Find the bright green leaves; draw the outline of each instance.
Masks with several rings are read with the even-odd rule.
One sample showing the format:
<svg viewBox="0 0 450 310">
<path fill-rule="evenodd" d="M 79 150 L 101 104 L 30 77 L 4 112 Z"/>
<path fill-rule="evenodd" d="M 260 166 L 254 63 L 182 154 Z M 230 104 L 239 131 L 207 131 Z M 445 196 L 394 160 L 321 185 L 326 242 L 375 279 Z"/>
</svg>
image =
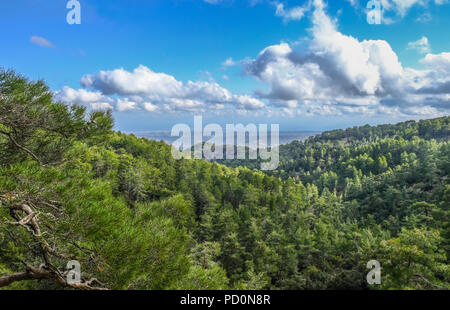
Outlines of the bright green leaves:
<svg viewBox="0 0 450 310">
<path fill-rule="evenodd" d="M 429 230 L 415 229 L 409 230 L 403 229 L 397 238 L 382 241 L 377 258 L 380 262 L 382 267 L 382 288 L 399 289 L 446 289 L 450 288 L 448 281 L 450 277 L 450 270 L 445 263 L 446 259 L 445 253 L 440 247 L 442 241 L 438 231 Z"/>
<path fill-rule="evenodd" d="M 0 149 L 0 165 L 6 165 L 30 158 L 42 164 L 54 163 L 61 160 L 65 152 L 74 140 L 87 139 L 94 143 L 99 143 L 111 132 L 113 121 L 110 112 L 94 112 L 88 115 L 84 107 L 73 105 L 69 107 L 61 103 L 54 102 L 52 93 L 46 84 L 42 81 L 31 81 L 13 71 L 0 70 L 0 141 L 3 145 Z"/>
</svg>

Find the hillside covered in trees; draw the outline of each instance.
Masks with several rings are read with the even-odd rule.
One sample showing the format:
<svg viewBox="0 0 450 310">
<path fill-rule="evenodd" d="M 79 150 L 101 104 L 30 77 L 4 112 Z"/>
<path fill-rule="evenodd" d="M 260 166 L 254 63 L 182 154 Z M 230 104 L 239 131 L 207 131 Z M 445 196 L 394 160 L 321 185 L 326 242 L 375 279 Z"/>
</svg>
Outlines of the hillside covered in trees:
<svg viewBox="0 0 450 310">
<path fill-rule="evenodd" d="M 450 229 L 449 225 L 450 189 L 448 174 L 450 168 L 449 117 L 434 120 L 334 131 L 280 147 L 280 168 L 268 174 L 253 169 L 254 162 L 238 161 L 218 163 L 201 160 L 173 160 L 170 146 L 162 142 L 151 141 L 113 131 L 113 120 L 110 112 L 89 112 L 81 106 L 68 106 L 55 102 L 49 89 L 42 81 L 32 82 L 12 71 L 0 71 L 0 289 L 7 289 L 292 289 L 450 289 L 449 251 Z M 366 280 L 367 261 L 378 259 L 382 267 L 382 285 L 369 285 Z M 67 281 L 67 262 L 80 261 L 82 282 L 75 284 Z"/>
</svg>

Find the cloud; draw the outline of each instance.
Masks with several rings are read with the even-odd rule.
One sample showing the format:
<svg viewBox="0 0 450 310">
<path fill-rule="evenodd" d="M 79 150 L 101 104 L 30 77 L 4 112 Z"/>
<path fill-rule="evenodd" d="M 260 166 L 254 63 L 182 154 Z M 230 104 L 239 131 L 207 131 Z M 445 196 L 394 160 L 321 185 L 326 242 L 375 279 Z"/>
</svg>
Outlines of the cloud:
<svg viewBox="0 0 450 310">
<path fill-rule="evenodd" d="M 432 17 L 430 13 L 428 12 L 426 12 L 420 15 L 420 16 L 416 18 L 416 21 L 422 23 L 427 23 L 431 21 L 432 19 Z"/>
<path fill-rule="evenodd" d="M 303 6 L 298 6 L 288 9 L 286 9 L 283 3 L 278 2 L 274 2 L 274 4 L 276 8 L 276 16 L 282 17 L 284 22 L 286 23 L 290 21 L 296 21 L 300 20 L 304 17 L 306 12 L 309 11 L 310 7 L 310 3 L 309 1 Z"/>
<path fill-rule="evenodd" d="M 178 81 L 172 76 L 162 73 L 156 73 L 142 65 L 130 72 L 123 69 L 117 69 L 110 71 L 101 71 L 96 74 L 90 74 L 84 75 L 81 79 L 81 84 L 85 87 L 96 89 L 107 95 L 117 94 L 122 96 L 131 95 L 149 95 L 154 94 L 155 96 L 168 97 L 172 97 L 183 92 L 184 90 L 183 83 Z"/>
<path fill-rule="evenodd" d="M 55 46 L 48 40 L 42 37 L 38 36 L 31 36 L 30 38 L 30 42 L 37 45 L 44 47 L 55 48 Z"/>
<path fill-rule="evenodd" d="M 137 103 L 129 100 L 130 99 L 126 98 L 124 99 L 118 99 L 117 101 L 117 105 L 116 107 L 119 112 L 129 111 L 132 110 L 136 110 L 137 108 Z"/>
<path fill-rule="evenodd" d="M 450 53 L 446 52 L 439 54 L 427 54 L 420 62 L 428 68 L 426 70 L 418 71 L 413 71 L 413 84 L 417 94 L 435 94 L 446 95 L 447 101 L 448 104 L 448 94 L 450 94 Z"/>
<path fill-rule="evenodd" d="M 287 100 L 335 96 L 336 94 L 350 96 L 359 96 L 395 92 L 392 88 L 392 83 L 402 75 L 402 68 L 396 55 L 386 41 L 379 40 L 359 41 L 355 38 L 344 35 L 336 30 L 336 26 L 325 13 L 322 1 L 315 1 L 315 10 L 312 18 L 313 26 L 312 30 L 313 38 L 310 42 L 308 53 L 300 53 L 293 50 L 287 43 L 271 46 L 263 50 L 259 55 L 257 59 L 247 64 L 246 71 L 271 85 L 271 91 L 266 97 Z"/>
<path fill-rule="evenodd" d="M 100 92 L 93 92 L 82 89 L 76 90 L 69 87 L 65 86 L 60 91 L 55 93 L 56 100 L 66 103 L 76 104 L 85 106 L 94 110 L 99 110 L 112 109 L 114 100 L 104 95 Z"/>
<path fill-rule="evenodd" d="M 264 108 L 265 103 L 261 100 L 248 95 L 233 94 L 214 81 L 194 81 L 181 82 L 171 75 L 155 72 L 145 66 L 141 65 L 130 72 L 123 69 L 118 69 L 107 71 L 101 71 L 95 74 L 84 75 L 81 79 L 81 83 L 84 89 L 74 90 L 66 86 L 57 94 L 62 101 L 80 103 L 88 106 L 101 101 L 115 104 L 115 109 L 120 112 L 135 110 L 144 110 L 152 112 L 161 111 L 217 111 L 227 107 L 245 110 L 255 110 Z"/>
<path fill-rule="evenodd" d="M 382 11 L 382 22 L 386 24 L 390 24 L 398 21 L 405 17 L 413 7 L 417 7 L 428 8 L 431 4 L 438 5 L 443 5 L 449 2 L 446 0 L 378 0 L 381 5 Z M 370 0 L 345 0 L 352 5 L 355 9 L 360 10 L 367 12 L 367 5 Z M 416 17 L 416 21 L 421 22 L 427 22 L 431 20 L 431 15 L 429 12 L 425 12 L 417 18 Z"/>
<path fill-rule="evenodd" d="M 407 48 L 410 49 L 415 50 L 422 54 L 430 53 L 431 52 L 431 48 L 427 37 L 423 36 L 422 38 L 417 41 L 413 42 L 409 42 Z"/>
<path fill-rule="evenodd" d="M 311 35 L 306 52 L 299 52 L 286 43 L 270 46 L 262 50 L 256 59 L 250 60 L 244 65 L 244 72 L 269 85 L 269 92 L 255 91 L 258 96 L 269 99 L 272 105 L 288 109 L 300 109 L 305 113 L 331 114 L 348 113 L 387 113 L 395 109 L 402 111 L 417 111 L 422 107 L 427 111 L 446 111 L 450 109 L 448 97 L 443 96 L 449 93 L 449 52 L 438 55 L 428 54 L 421 62 L 431 69 L 421 71 L 403 67 L 389 43 L 383 40 L 360 40 L 339 32 L 335 23 L 325 12 L 325 3 L 320 0 L 315 0 L 313 6 Z"/>
<path fill-rule="evenodd" d="M 440 54 L 427 54 L 420 62 L 430 67 L 434 70 L 443 70 L 446 72 L 450 72 L 450 53 L 448 52 L 444 52 Z"/>
<path fill-rule="evenodd" d="M 396 13 L 402 17 L 404 17 L 412 7 L 416 6 L 420 6 L 425 7 L 429 5 L 429 3 L 433 3 L 437 5 L 442 5 L 448 2 L 446 1 L 448 0 L 383 0 L 383 5 L 390 9 L 394 10 Z"/>
<path fill-rule="evenodd" d="M 236 65 L 236 62 L 230 57 L 231 58 L 227 58 L 222 64 L 223 67 L 225 68 L 230 67 Z"/>
<path fill-rule="evenodd" d="M 239 109 L 246 110 L 254 110 L 263 108 L 266 105 L 261 101 L 248 95 L 241 95 L 235 97 L 236 105 L 237 105 Z"/>
<path fill-rule="evenodd" d="M 158 110 L 158 106 L 155 105 L 149 102 L 144 102 L 144 104 L 143 105 L 145 110 L 150 112 L 154 112 Z"/>
</svg>

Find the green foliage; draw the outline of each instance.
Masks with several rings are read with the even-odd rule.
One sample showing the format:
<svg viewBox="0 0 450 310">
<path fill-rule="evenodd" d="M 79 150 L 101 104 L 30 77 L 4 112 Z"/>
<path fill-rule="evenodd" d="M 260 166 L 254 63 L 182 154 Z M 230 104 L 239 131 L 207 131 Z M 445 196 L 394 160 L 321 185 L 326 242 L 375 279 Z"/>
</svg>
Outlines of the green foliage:
<svg viewBox="0 0 450 310">
<path fill-rule="evenodd" d="M 450 289 L 450 285 L 447 280 L 450 278 L 450 269 L 445 263 L 446 259 L 445 252 L 439 246 L 442 242 L 438 232 L 416 229 L 410 230 L 402 229 L 398 237 L 381 242 L 379 258 L 382 263 L 383 273 L 382 288 L 397 289 Z"/>
<path fill-rule="evenodd" d="M 372 248 L 365 250 L 352 243 L 352 234 L 335 237 L 336 241 L 320 246 L 325 241 L 334 240 L 326 231 L 337 233 L 352 227 L 352 232 L 360 236 L 362 229 L 370 229 L 364 233 L 372 235 L 374 231 L 384 231 L 371 243 L 378 244 L 383 241 L 395 242 L 389 236 L 397 237 L 405 228 L 424 235 L 430 228 L 440 231 L 441 237 L 434 242 L 445 252 L 448 263 L 449 251 L 449 227 L 448 222 L 450 193 L 448 176 L 450 159 L 449 141 L 450 117 L 436 119 L 417 122 L 411 121 L 394 125 L 366 126 L 327 132 L 302 142 L 295 141 L 280 147 L 280 165 L 278 169 L 268 173 L 288 181 L 293 180 L 300 186 L 307 185 L 302 199 L 308 213 L 315 220 L 312 231 L 305 230 L 304 223 L 300 224 L 303 237 L 294 245 L 306 247 L 308 255 L 300 256 L 307 261 L 300 276 L 289 274 L 288 279 L 275 287 L 292 288 L 364 288 L 361 278 L 365 270 L 358 262 L 372 260 L 377 254 Z M 430 268 L 421 281 L 432 283 L 427 286 L 417 284 L 417 278 L 393 275 L 383 288 L 436 288 L 445 286 L 439 268 Z M 232 167 L 242 165 L 255 169 L 259 163 L 245 160 L 227 160 L 220 162 Z M 347 254 L 340 258 L 341 249 L 332 246 L 340 242 L 345 245 L 351 255 Z M 327 263 L 323 267 L 313 254 L 317 250 Z M 348 261 L 350 268 L 340 271 L 338 262 Z M 413 238 L 411 246 L 423 247 L 418 238 Z M 290 242 L 284 242 L 278 253 L 286 252 Z M 389 257 L 396 255 L 391 252 L 384 257 L 389 265 Z M 285 257 L 286 264 L 293 259 Z"/>
<path fill-rule="evenodd" d="M 64 151 L 70 147 L 72 141 L 78 139 L 91 139 L 93 143 L 98 143 L 107 137 L 113 125 L 113 121 L 110 112 L 94 112 L 87 116 L 85 107 L 73 105 L 69 107 L 63 104 L 53 102 L 52 93 L 46 84 L 42 81 L 32 82 L 11 70 L 5 71 L 0 69 L 0 149 L 1 155 L 0 164 L 8 164 L 20 161 L 30 157 L 41 163 L 47 164 L 60 160 Z"/>
</svg>

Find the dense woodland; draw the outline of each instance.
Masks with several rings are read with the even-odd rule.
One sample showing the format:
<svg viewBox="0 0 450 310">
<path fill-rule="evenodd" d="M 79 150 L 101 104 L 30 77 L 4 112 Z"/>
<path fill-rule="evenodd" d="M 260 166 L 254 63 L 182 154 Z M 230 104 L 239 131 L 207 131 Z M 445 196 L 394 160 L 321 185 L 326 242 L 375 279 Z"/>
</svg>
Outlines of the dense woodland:
<svg viewBox="0 0 450 310">
<path fill-rule="evenodd" d="M 81 106 L 67 106 L 54 101 L 51 91 L 42 81 L 31 81 L 12 71 L 0 71 L 0 289 L 348 289 L 450 289 L 449 251 L 450 229 L 449 225 L 450 187 L 448 176 L 450 166 L 449 117 L 431 120 L 373 127 L 368 126 L 327 132 L 303 142 L 294 142 L 280 148 L 280 168 L 269 173 L 257 172 L 258 163 L 243 161 L 210 162 L 205 160 L 174 160 L 169 145 L 113 131 L 113 120 L 110 112 L 89 112 Z M 367 261 L 378 259 L 382 267 L 382 285 L 367 285 Z M 82 282 L 78 284 L 66 282 L 67 264 L 72 259 L 81 263 Z"/>
</svg>

